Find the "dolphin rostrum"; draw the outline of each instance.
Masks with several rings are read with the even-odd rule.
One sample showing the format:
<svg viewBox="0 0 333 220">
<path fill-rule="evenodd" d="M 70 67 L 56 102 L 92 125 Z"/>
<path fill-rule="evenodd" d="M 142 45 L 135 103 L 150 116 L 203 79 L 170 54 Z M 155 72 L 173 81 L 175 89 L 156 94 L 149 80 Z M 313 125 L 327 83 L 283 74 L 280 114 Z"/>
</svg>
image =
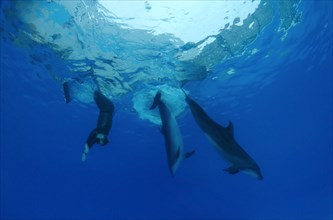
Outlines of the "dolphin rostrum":
<svg viewBox="0 0 333 220">
<path fill-rule="evenodd" d="M 198 125 L 203 131 L 211 142 L 212 142 L 216 149 L 231 166 L 225 170 L 231 174 L 235 174 L 240 171 L 255 177 L 260 180 L 264 179 L 263 178 L 260 169 L 256 162 L 252 159 L 236 141 L 234 137 L 233 130 L 233 125 L 231 121 L 229 121 L 229 124 L 226 128 L 213 121 L 201 107 L 184 92 L 186 97 L 186 101 L 188 104 L 195 120 Z"/>
<path fill-rule="evenodd" d="M 158 106 L 162 123 L 161 131 L 164 136 L 168 163 L 170 172 L 174 176 L 176 171 L 180 164 L 182 160 L 191 156 L 194 154 L 195 150 L 184 154 L 183 143 L 182 136 L 176 119 L 164 102 L 161 99 L 161 95 L 162 97 L 161 91 L 158 91 L 155 96 L 152 106 L 149 108 L 152 110 Z"/>
</svg>

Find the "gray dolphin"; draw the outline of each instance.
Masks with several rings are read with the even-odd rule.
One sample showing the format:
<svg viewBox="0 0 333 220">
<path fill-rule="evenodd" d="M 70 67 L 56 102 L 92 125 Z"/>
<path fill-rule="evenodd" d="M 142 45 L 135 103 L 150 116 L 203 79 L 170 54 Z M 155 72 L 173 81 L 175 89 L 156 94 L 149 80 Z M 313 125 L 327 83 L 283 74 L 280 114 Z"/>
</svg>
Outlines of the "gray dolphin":
<svg viewBox="0 0 333 220">
<path fill-rule="evenodd" d="M 155 96 L 152 106 L 149 108 L 152 110 L 158 106 L 162 123 L 161 131 L 164 136 L 168 163 L 170 172 L 174 176 L 176 171 L 180 164 L 182 160 L 189 157 L 193 155 L 195 151 L 194 150 L 190 152 L 184 154 L 183 143 L 182 136 L 177 122 L 175 118 L 163 101 L 161 99 L 161 91 L 158 91 Z"/>
<path fill-rule="evenodd" d="M 217 150 L 227 162 L 231 164 L 230 168 L 223 169 L 231 174 L 235 174 L 241 171 L 252 176 L 254 176 L 261 181 L 263 178 L 259 167 L 255 161 L 242 148 L 236 141 L 234 138 L 233 130 L 233 125 L 231 121 L 229 121 L 229 125 L 226 127 L 221 126 L 210 118 L 204 110 L 183 91 L 186 97 L 186 101 L 188 104 L 195 120 L 199 127 L 201 128 L 208 138 L 213 144 Z"/>
</svg>

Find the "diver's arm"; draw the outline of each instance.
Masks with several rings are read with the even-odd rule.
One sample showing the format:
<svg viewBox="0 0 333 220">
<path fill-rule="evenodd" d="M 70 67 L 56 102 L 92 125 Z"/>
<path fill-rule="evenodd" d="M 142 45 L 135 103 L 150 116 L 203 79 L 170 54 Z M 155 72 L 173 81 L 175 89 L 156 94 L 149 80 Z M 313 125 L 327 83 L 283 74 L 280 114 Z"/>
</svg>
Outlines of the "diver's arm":
<svg viewBox="0 0 333 220">
<path fill-rule="evenodd" d="M 97 129 L 93 129 L 95 130 L 92 130 L 86 142 L 83 154 L 82 155 L 82 161 L 85 161 L 90 149 L 96 142 Z"/>
</svg>

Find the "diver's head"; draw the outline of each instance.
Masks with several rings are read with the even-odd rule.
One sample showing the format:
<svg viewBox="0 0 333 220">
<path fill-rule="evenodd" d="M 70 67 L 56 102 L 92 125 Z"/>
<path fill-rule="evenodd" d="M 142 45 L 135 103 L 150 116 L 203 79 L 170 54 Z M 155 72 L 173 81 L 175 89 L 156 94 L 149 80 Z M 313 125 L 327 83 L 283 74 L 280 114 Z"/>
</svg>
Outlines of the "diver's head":
<svg viewBox="0 0 333 220">
<path fill-rule="evenodd" d="M 97 143 L 103 146 L 107 144 L 109 142 L 106 135 L 102 133 L 98 133 L 96 136 Z"/>
</svg>

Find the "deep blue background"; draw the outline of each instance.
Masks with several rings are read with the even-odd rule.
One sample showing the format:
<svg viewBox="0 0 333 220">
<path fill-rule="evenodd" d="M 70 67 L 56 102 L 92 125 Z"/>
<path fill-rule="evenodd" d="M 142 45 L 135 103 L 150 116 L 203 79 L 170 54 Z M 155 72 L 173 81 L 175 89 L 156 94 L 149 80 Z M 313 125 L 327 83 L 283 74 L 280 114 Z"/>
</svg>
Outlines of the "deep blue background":
<svg viewBox="0 0 333 220">
<path fill-rule="evenodd" d="M 213 107 L 202 104 L 209 114 L 218 121 L 224 123 L 231 119 L 235 126 L 235 135 L 239 143 L 251 154 L 261 167 L 264 177 L 263 182 L 242 174 L 231 176 L 222 171 L 227 165 L 216 152 L 196 124 L 188 110 L 179 119 L 184 139 L 185 147 L 189 149 L 196 148 L 196 153 L 191 159 L 184 161 L 174 178 L 168 172 L 163 139 L 157 127 L 139 119 L 136 114 L 123 111 L 124 106 L 116 101 L 116 113 L 108 147 L 96 147 L 90 153 L 87 161 L 83 164 L 80 159 L 86 137 L 95 125 L 98 113 L 96 106 L 76 103 L 64 104 L 61 87 L 48 78 L 36 79 L 26 76 L 35 72 L 37 67 L 29 63 L 28 53 L 21 49 L 16 49 L 8 42 L 2 42 L 1 52 L 6 62 L 1 62 L 1 219 L 70 219 L 74 218 L 81 219 L 139 218 L 144 219 L 170 218 L 189 219 L 248 219 L 252 218 L 271 219 L 292 218 L 305 219 L 332 219 L 332 50 L 319 47 L 303 59 L 291 62 L 281 67 L 281 71 L 275 81 L 250 98 L 242 98 L 243 94 L 239 94 L 240 105 L 228 113 L 222 114 L 225 107 L 222 103 Z M 303 45 L 315 43 L 311 37 L 302 41 Z M 321 63 L 317 60 L 325 54 L 326 58 Z M 291 37 L 297 36 L 297 28 L 294 33 Z M 250 110 L 242 106 L 251 106 Z M 332 44 L 331 33 L 329 40 Z M 312 64 L 312 69 L 307 71 Z"/>
</svg>

